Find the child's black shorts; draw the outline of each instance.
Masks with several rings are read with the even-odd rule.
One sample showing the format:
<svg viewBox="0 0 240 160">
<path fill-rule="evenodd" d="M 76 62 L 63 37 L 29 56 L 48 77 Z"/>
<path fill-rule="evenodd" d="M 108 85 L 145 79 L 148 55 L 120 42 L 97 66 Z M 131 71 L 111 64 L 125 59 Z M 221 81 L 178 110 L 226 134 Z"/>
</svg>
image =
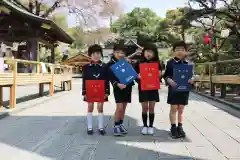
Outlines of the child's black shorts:
<svg viewBox="0 0 240 160">
<path fill-rule="evenodd" d="M 139 87 L 139 101 L 140 103 L 145 102 L 152 101 L 159 102 L 159 94 L 158 90 L 144 91 L 142 91 Z"/>
<path fill-rule="evenodd" d="M 190 92 L 176 92 L 171 90 L 173 89 L 169 88 L 168 93 L 167 103 L 173 105 L 188 105 L 189 93 Z"/>
<path fill-rule="evenodd" d="M 117 103 L 131 103 L 132 87 L 133 86 L 127 86 L 125 89 L 121 90 L 120 88 L 116 87 L 113 89 L 114 96 L 116 104 Z"/>
<path fill-rule="evenodd" d="M 87 100 L 84 96 L 83 101 L 87 102 Z M 106 97 L 105 100 L 105 102 L 108 102 L 108 97 Z M 97 102 L 96 101 L 96 103 L 97 103 Z"/>
</svg>

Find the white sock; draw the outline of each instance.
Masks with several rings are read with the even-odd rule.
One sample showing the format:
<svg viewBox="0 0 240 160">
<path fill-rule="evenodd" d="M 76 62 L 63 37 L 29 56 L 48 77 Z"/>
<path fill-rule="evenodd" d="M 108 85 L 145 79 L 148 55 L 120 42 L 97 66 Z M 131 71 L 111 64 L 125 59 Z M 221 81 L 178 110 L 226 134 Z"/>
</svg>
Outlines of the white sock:
<svg viewBox="0 0 240 160">
<path fill-rule="evenodd" d="M 92 129 L 92 113 L 89 112 L 87 116 L 87 125 L 88 129 Z"/>
<path fill-rule="evenodd" d="M 104 128 L 103 123 L 104 123 L 103 120 L 104 122 L 103 113 L 99 113 L 98 116 L 98 125 L 99 129 L 100 129 Z"/>
</svg>

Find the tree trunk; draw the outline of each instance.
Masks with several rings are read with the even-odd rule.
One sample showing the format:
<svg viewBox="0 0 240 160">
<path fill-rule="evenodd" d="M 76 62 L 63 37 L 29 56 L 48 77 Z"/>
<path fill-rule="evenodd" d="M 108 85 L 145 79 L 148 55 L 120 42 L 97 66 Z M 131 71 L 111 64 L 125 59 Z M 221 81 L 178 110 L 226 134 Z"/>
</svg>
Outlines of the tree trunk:
<svg viewBox="0 0 240 160">
<path fill-rule="evenodd" d="M 181 29 L 181 36 L 183 41 L 185 41 L 185 30 L 183 26 Z"/>
<path fill-rule="evenodd" d="M 35 1 L 35 6 L 36 8 L 35 15 L 39 16 L 40 14 L 41 3 L 36 0 Z"/>
<path fill-rule="evenodd" d="M 29 12 L 33 13 L 33 8 L 34 8 L 32 0 L 30 0 L 29 3 L 28 7 L 29 5 Z"/>
</svg>

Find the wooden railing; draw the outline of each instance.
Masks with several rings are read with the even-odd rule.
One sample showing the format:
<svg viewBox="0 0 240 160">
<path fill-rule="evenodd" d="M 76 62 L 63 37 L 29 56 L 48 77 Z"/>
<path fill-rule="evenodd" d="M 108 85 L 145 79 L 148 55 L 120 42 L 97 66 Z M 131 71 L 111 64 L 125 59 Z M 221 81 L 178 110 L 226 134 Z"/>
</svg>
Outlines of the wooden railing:
<svg viewBox="0 0 240 160">
<path fill-rule="evenodd" d="M 233 60 L 228 60 L 215 62 L 211 62 L 199 64 L 195 64 L 195 72 L 196 90 L 200 92 L 201 91 L 205 89 L 209 89 L 210 90 L 210 94 L 211 96 L 215 96 L 217 90 L 221 91 L 220 92 L 220 98 L 225 98 L 227 93 L 227 86 L 235 86 L 231 88 L 234 88 L 239 87 L 240 81 L 240 59 L 235 59 Z M 234 93 L 236 94 L 240 94 L 238 93 L 240 88 L 238 88 L 238 90 Z"/>
<path fill-rule="evenodd" d="M 39 84 L 39 95 L 42 96 L 44 92 L 44 84 L 49 84 L 49 92 L 50 96 L 53 96 L 54 92 L 54 86 L 60 84 L 63 90 L 65 90 L 66 86 L 70 91 L 72 87 L 72 66 L 54 64 L 48 63 L 43 63 L 34 61 L 30 61 L 17 59 L 7 59 L 7 58 L 3 60 L 5 60 L 5 64 L 8 64 L 9 66 L 8 70 L 3 73 L 0 73 L 0 108 L 3 104 L 3 87 L 10 87 L 10 97 L 9 104 L 10 108 L 14 108 L 16 104 L 16 89 L 17 85 Z"/>
</svg>

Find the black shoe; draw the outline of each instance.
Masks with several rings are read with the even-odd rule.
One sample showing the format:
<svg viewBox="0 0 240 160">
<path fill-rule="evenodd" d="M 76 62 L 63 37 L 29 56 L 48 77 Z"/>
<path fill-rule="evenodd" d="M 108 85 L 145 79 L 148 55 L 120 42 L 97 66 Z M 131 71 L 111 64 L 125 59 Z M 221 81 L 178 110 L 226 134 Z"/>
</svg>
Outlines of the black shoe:
<svg viewBox="0 0 240 160">
<path fill-rule="evenodd" d="M 87 134 L 89 135 L 93 135 L 93 129 L 87 129 Z"/>
<path fill-rule="evenodd" d="M 99 134 L 101 135 L 105 135 L 106 133 L 105 129 L 101 128 L 102 129 L 98 129 Z"/>
<path fill-rule="evenodd" d="M 178 138 L 178 132 L 177 127 L 171 127 L 171 131 L 170 129 L 171 133 L 171 137 L 175 139 Z"/>
<path fill-rule="evenodd" d="M 178 138 L 185 138 L 186 136 L 186 134 L 183 129 L 182 126 L 179 126 L 178 128 L 177 126 Z"/>
</svg>

